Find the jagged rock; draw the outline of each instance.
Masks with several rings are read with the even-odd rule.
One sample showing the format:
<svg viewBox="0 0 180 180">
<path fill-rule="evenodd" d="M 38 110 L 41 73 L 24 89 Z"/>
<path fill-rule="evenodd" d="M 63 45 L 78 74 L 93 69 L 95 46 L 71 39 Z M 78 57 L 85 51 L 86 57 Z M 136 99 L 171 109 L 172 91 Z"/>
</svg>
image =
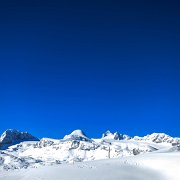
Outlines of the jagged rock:
<svg viewBox="0 0 180 180">
<path fill-rule="evenodd" d="M 121 134 L 118 132 L 113 133 L 115 134 L 111 133 L 109 130 L 107 131 L 104 133 L 103 132 L 102 138 L 107 139 L 122 140 L 127 140 L 131 139 L 130 136 Z"/>
<path fill-rule="evenodd" d="M 0 140 L 0 145 L 5 145 L 12 144 L 17 142 L 26 141 L 38 141 L 39 139 L 33 136 L 27 132 L 20 132 L 16 130 L 10 129 L 7 130 L 1 135 Z"/>
</svg>

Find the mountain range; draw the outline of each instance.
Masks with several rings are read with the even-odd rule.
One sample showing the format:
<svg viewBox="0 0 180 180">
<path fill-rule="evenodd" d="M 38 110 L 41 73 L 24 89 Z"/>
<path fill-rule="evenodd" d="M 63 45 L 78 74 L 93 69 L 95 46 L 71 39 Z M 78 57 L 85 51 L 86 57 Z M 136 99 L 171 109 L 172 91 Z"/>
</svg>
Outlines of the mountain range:
<svg viewBox="0 0 180 180">
<path fill-rule="evenodd" d="M 45 138 L 40 139 L 34 136 L 27 132 L 21 132 L 17 130 L 12 129 L 8 129 L 1 135 L 0 140 L 0 168 L 4 170 L 21 169 L 21 168 L 36 167 L 47 165 L 72 163 L 86 161 L 98 160 L 103 159 L 118 158 L 130 156 L 134 156 L 138 155 L 152 152 L 165 151 L 179 151 L 180 142 L 180 138 L 174 138 L 170 136 L 163 133 L 155 133 L 141 137 L 136 136 L 132 137 L 117 132 L 113 133 L 109 131 L 104 132 L 101 138 L 90 138 L 81 130 L 76 130 L 69 134 L 70 135 L 65 135 L 63 139 L 59 139 Z"/>
</svg>

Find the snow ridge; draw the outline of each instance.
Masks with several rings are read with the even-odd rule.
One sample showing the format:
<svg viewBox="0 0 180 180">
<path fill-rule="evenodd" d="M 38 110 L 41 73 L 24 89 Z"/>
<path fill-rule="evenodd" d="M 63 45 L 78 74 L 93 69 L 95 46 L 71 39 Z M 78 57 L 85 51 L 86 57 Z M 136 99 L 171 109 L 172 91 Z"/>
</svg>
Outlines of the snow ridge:
<svg viewBox="0 0 180 180">
<path fill-rule="evenodd" d="M 144 136 L 145 137 L 140 137 L 136 136 L 132 139 L 136 140 L 140 141 L 139 140 L 149 141 L 157 143 L 167 143 L 176 144 L 180 144 L 180 138 L 174 138 L 164 133 L 152 133 L 152 134 Z"/>
</svg>

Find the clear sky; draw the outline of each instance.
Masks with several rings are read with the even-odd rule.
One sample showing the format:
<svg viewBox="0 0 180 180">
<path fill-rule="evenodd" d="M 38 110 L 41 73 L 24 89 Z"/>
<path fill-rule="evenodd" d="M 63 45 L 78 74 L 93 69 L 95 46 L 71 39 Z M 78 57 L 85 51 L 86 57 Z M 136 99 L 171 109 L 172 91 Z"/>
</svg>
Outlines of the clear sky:
<svg viewBox="0 0 180 180">
<path fill-rule="evenodd" d="M 164 132 L 173 136 L 180 136 L 180 2 L 174 0 L 164 1 L 139 1 L 131 0 L 123 1 L 105 0 L 77 1 L 31 0 L 21 1 L 7 0 L 0 3 L 0 133 L 9 127 L 29 132 L 39 137 L 45 136 L 59 138 L 75 129 L 82 129 L 91 137 L 99 137 L 107 129 L 131 135 L 143 135 L 154 132 Z"/>
</svg>

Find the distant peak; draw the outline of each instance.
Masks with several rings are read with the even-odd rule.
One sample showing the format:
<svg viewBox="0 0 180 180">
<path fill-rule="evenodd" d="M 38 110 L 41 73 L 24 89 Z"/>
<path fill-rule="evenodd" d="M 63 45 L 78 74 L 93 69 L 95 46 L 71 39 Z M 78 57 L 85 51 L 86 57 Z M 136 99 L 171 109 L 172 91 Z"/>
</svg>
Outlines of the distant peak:
<svg viewBox="0 0 180 180">
<path fill-rule="evenodd" d="M 20 132 L 18 130 L 14 129 L 9 129 L 5 130 L 3 134 L 6 133 L 11 133 Z"/>
<path fill-rule="evenodd" d="M 90 140 L 82 130 L 78 129 L 76 130 L 75 130 L 71 133 L 70 134 L 65 136 L 64 139 L 72 139 L 76 140 L 89 141 Z"/>
<path fill-rule="evenodd" d="M 82 130 L 78 129 L 76 130 L 75 130 L 70 134 L 73 135 L 82 136 L 86 136 L 84 132 Z"/>
<path fill-rule="evenodd" d="M 164 143 L 162 142 L 167 143 L 178 143 L 180 142 L 180 138 L 174 138 L 169 135 L 168 135 L 164 133 L 151 133 L 153 134 L 149 134 L 143 137 L 136 136 L 132 139 L 136 140 L 151 141 L 157 143 Z"/>
<path fill-rule="evenodd" d="M 21 132 L 15 129 L 7 129 L 0 137 L 0 142 L 1 146 L 3 143 L 3 145 L 8 144 L 12 144 L 17 142 L 26 141 L 35 141 L 39 140 L 39 139 L 33 136 L 27 132 Z"/>
<path fill-rule="evenodd" d="M 107 137 L 107 136 L 112 134 L 108 129 L 106 132 L 102 134 L 102 138 Z"/>
<path fill-rule="evenodd" d="M 131 139 L 130 136 L 122 134 L 121 134 L 118 132 L 112 133 L 111 131 L 107 130 L 104 134 L 103 132 L 102 138 L 105 139 L 109 139 L 120 140 L 124 140 L 122 139 L 126 140 Z"/>
</svg>

